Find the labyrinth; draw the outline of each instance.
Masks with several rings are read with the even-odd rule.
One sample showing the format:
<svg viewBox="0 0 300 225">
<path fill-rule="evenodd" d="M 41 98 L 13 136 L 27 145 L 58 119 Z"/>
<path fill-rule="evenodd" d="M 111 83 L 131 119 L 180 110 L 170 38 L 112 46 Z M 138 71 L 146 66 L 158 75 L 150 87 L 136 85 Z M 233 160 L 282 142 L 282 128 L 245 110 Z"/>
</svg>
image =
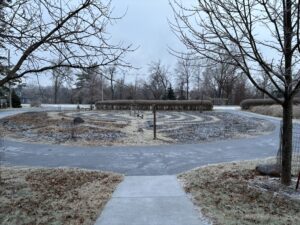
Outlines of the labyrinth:
<svg viewBox="0 0 300 225">
<path fill-rule="evenodd" d="M 227 112 L 179 112 L 169 111 L 157 112 L 157 140 L 153 140 L 153 114 L 149 111 L 142 112 L 126 111 L 69 111 L 67 112 L 30 112 L 7 118 L 0 120 L 1 130 L 5 136 L 23 141 L 49 143 L 72 145 L 89 145 L 98 146 L 121 145 L 145 145 L 168 144 L 177 143 L 184 144 L 214 141 L 235 138 L 245 138 L 270 132 L 275 128 L 273 124 L 265 120 L 254 118 L 241 116 Z M 75 117 L 80 117 L 84 122 L 75 126 L 73 123 Z"/>
</svg>

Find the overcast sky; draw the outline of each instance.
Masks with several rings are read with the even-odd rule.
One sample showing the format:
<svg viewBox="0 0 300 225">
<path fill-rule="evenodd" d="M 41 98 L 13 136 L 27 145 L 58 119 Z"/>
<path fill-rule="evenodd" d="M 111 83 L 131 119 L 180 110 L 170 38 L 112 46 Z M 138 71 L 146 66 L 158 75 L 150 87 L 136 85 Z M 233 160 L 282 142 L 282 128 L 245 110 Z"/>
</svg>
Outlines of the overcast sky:
<svg viewBox="0 0 300 225">
<path fill-rule="evenodd" d="M 138 48 L 135 52 L 128 54 L 127 60 L 135 67 L 142 68 L 139 70 L 131 70 L 127 76 L 127 82 L 133 82 L 138 74 L 138 79 L 144 78 L 147 73 L 147 67 L 150 62 L 160 60 L 166 65 L 170 67 L 170 71 L 172 71 L 176 62 L 176 58 L 168 53 L 168 46 L 179 50 L 183 50 L 185 49 L 178 39 L 172 32 L 168 23 L 168 19 L 173 20 L 173 13 L 168 0 L 112 0 L 113 14 L 115 16 L 120 16 L 127 12 L 125 17 L 108 27 L 108 31 L 111 35 L 113 43 L 116 43 L 123 40 L 124 44 L 133 44 L 133 46 Z M 42 77 L 39 79 L 43 85 L 50 85 L 51 81 Z M 191 4 L 196 2 L 196 0 L 185 0 L 184 4 Z M 35 79 L 28 83 L 36 82 Z"/>
<path fill-rule="evenodd" d="M 172 32 L 169 25 L 168 20 L 173 20 L 173 13 L 168 0 L 113 0 L 114 12 L 117 15 L 121 15 L 127 10 L 125 17 L 116 24 L 109 28 L 111 34 L 114 40 L 122 40 L 126 43 L 132 43 L 134 46 L 139 47 L 135 52 L 128 55 L 128 60 L 133 66 L 142 68 L 137 71 L 134 70 L 129 73 L 128 77 L 128 81 L 133 81 L 138 74 L 138 79 L 145 78 L 147 75 L 148 64 L 153 61 L 161 60 L 163 64 L 170 67 L 170 71 L 172 71 L 176 62 L 176 58 L 168 53 L 168 47 L 170 47 L 181 50 L 185 49 L 178 39 Z M 190 2 L 191 4 L 196 0 L 184 0 L 185 3 Z"/>
<path fill-rule="evenodd" d="M 112 27 L 110 29 L 112 36 L 114 40 L 123 40 L 127 43 L 132 43 L 140 48 L 137 51 L 129 55 L 128 59 L 135 67 L 142 67 L 141 71 L 132 71 L 133 74 L 137 73 L 142 79 L 143 74 L 147 72 L 147 65 L 152 61 L 161 60 L 163 64 L 166 64 L 172 68 L 176 62 L 176 58 L 168 53 L 168 46 L 174 48 L 183 50 L 184 48 L 172 32 L 168 23 L 168 19 L 172 20 L 173 16 L 173 13 L 168 0 L 114 0 L 113 2 L 115 9 L 115 13 L 120 15 L 127 10 L 125 17 Z"/>
</svg>

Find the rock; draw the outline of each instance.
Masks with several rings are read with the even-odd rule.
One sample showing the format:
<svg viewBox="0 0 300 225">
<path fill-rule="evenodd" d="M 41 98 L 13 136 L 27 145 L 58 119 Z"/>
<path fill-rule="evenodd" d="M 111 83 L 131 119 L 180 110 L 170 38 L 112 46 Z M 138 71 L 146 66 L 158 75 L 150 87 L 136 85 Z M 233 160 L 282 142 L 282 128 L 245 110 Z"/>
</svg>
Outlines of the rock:
<svg viewBox="0 0 300 225">
<path fill-rule="evenodd" d="M 137 114 L 137 117 L 143 119 L 144 118 L 143 114 Z"/>
<path fill-rule="evenodd" d="M 76 125 L 86 122 L 80 117 L 75 117 L 73 121 L 74 125 Z"/>
<path fill-rule="evenodd" d="M 280 177 L 281 173 L 281 169 L 279 165 L 275 164 L 260 164 L 256 166 L 256 171 L 260 174 L 266 176 L 276 177 Z"/>
</svg>

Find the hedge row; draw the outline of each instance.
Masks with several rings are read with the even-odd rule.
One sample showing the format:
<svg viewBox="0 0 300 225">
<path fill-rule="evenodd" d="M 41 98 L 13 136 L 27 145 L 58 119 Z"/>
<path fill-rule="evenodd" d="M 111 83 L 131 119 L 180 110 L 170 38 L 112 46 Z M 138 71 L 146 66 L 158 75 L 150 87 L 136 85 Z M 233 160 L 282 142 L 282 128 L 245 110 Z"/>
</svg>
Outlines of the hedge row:
<svg viewBox="0 0 300 225">
<path fill-rule="evenodd" d="M 245 110 L 246 110 L 252 107 L 256 106 L 273 105 L 278 104 L 277 102 L 272 99 L 245 99 L 247 100 L 243 100 L 240 104 L 241 108 Z M 294 100 L 294 104 L 299 104 L 300 102 L 300 98 L 295 98 Z"/>
<path fill-rule="evenodd" d="M 152 110 L 154 105 L 155 105 L 157 110 L 177 110 L 194 111 L 211 110 L 213 109 L 213 105 L 211 101 L 205 100 L 193 100 L 189 101 L 183 100 L 182 101 L 178 100 L 116 100 L 112 101 L 109 101 L 97 102 L 95 107 L 99 110 L 129 110 L 133 109 L 140 110 Z"/>
</svg>

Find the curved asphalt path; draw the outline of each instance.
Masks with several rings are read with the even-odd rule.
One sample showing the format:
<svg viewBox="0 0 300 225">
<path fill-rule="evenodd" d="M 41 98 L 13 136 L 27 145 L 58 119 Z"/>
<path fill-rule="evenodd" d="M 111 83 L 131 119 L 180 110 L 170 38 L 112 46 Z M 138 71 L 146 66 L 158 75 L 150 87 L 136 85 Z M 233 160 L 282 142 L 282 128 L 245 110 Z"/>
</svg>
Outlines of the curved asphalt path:
<svg viewBox="0 0 300 225">
<path fill-rule="evenodd" d="M 276 129 L 270 134 L 252 138 L 242 139 L 235 139 L 197 144 L 171 145 L 132 147 L 74 147 L 55 145 L 25 143 L 9 140 L 5 140 L 5 150 L 4 165 L 19 166 L 48 167 L 74 167 L 110 171 L 122 173 L 126 175 L 172 175 L 197 167 L 209 164 L 261 158 L 275 156 L 277 152 L 279 139 L 279 119 L 230 109 L 218 109 L 232 113 L 252 117 L 262 118 L 270 121 L 276 125 Z M 0 118 L 18 113 L 19 111 L 0 111 Z"/>
</svg>

